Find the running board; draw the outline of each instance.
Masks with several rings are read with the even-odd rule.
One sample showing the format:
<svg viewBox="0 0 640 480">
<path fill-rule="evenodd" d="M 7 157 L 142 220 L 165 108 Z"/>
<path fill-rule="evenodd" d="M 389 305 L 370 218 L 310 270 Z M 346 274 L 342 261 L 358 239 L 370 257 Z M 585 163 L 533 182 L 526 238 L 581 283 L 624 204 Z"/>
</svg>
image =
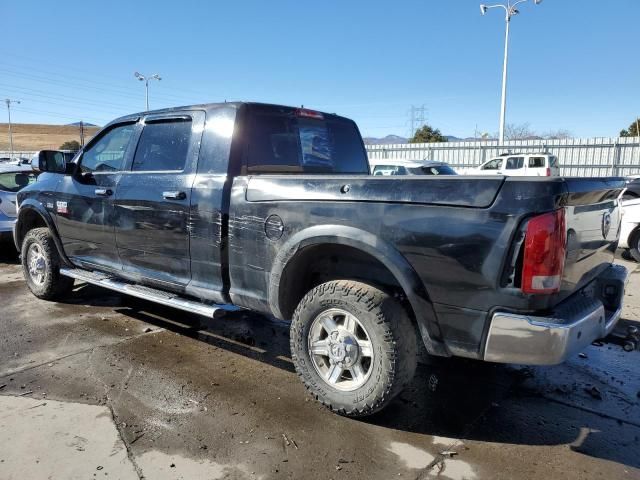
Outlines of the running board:
<svg viewBox="0 0 640 480">
<path fill-rule="evenodd" d="M 98 286 L 128 295 L 185 311 L 198 314 L 212 318 L 216 311 L 230 309 L 222 305 L 207 305 L 196 301 L 185 299 L 176 294 L 144 286 L 129 283 L 117 277 L 104 273 L 79 269 L 60 268 L 60 274 Z"/>
</svg>

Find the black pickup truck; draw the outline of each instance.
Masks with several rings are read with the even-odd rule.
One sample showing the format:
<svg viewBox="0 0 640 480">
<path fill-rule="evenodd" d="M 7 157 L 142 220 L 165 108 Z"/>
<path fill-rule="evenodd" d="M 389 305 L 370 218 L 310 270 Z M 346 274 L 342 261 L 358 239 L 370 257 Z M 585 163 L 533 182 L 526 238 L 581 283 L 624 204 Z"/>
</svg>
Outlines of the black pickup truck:
<svg viewBox="0 0 640 480">
<path fill-rule="evenodd" d="M 69 292 L 75 279 L 184 310 L 210 316 L 217 310 L 242 307 L 291 321 L 290 339 L 292 359 L 303 382 L 317 399 L 342 415 L 366 415 L 382 409 L 413 378 L 419 341 L 431 355 L 465 357 L 493 362 L 554 365 L 594 340 L 607 336 L 619 319 L 628 271 L 612 263 L 621 221 L 617 198 L 626 184 L 619 178 L 437 177 L 370 176 L 365 148 L 355 122 L 338 116 L 305 109 L 253 103 L 218 103 L 131 114 L 109 123 L 68 165 L 54 152 L 41 152 L 38 160 L 39 180 L 18 193 L 19 213 L 14 232 L 27 284 L 36 297 L 54 299 Z"/>
</svg>

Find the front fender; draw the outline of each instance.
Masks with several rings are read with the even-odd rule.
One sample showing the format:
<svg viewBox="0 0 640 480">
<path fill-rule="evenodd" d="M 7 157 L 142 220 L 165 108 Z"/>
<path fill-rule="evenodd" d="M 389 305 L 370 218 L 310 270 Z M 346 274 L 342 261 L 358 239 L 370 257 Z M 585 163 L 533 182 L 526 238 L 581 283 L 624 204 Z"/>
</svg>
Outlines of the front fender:
<svg viewBox="0 0 640 480">
<path fill-rule="evenodd" d="M 440 330 L 432 303 L 424 285 L 415 271 L 404 256 L 392 245 L 369 232 L 353 227 L 341 225 L 319 225 L 304 229 L 289 238 L 279 250 L 271 270 L 269 286 L 269 303 L 272 311 L 278 318 L 283 318 L 279 305 L 280 291 L 280 281 L 285 268 L 301 249 L 311 246 L 324 244 L 345 245 L 358 249 L 372 256 L 382 263 L 394 276 L 404 291 L 413 310 L 417 324 L 426 347 L 430 354 L 446 356 L 450 355 L 442 342 L 438 340 L 441 336 Z"/>
<path fill-rule="evenodd" d="M 13 232 L 14 242 L 18 251 L 21 251 L 22 242 L 28 230 L 26 228 L 31 220 L 31 215 L 35 214 L 39 216 L 51 232 L 56 247 L 61 260 L 70 267 L 72 265 L 65 253 L 54 222 L 50 214 L 42 204 L 33 198 L 25 198 L 20 204 L 16 221 Z"/>
</svg>

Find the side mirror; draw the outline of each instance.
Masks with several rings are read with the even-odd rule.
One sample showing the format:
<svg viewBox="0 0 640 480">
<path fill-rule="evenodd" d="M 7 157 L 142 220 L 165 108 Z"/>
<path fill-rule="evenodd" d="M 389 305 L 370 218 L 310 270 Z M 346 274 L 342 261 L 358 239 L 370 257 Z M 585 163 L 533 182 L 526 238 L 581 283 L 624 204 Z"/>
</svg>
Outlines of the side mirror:
<svg viewBox="0 0 640 480">
<path fill-rule="evenodd" d="M 64 154 L 63 152 L 54 150 L 41 150 L 32 158 L 31 165 L 33 170 L 41 172 L 60 173 L 67 173 L 67 165 Z"/>
</svg>

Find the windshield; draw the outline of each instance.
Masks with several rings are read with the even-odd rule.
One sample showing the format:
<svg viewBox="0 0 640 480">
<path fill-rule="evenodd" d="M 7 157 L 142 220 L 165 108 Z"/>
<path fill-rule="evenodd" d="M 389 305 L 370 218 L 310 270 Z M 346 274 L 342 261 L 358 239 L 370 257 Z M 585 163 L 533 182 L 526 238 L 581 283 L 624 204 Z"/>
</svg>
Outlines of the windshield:
<svg viewBox="0 0 640 480">
<path fill-rule="evenodd" d="M 25 171 L 27 172 L 8 172 L 0 173 L 0 190 L 14 193 L 17 192 L 28 185 L 35 182 L 36 176 L 34 172 Z"/>
<path fill-rule="evenodd" d="M 446 165 L 436 165 L 434 166 L 424 166 L 412 168 L 407 169 L 414 175 L 458 175 L 450 166 Z"/>
</svg>

